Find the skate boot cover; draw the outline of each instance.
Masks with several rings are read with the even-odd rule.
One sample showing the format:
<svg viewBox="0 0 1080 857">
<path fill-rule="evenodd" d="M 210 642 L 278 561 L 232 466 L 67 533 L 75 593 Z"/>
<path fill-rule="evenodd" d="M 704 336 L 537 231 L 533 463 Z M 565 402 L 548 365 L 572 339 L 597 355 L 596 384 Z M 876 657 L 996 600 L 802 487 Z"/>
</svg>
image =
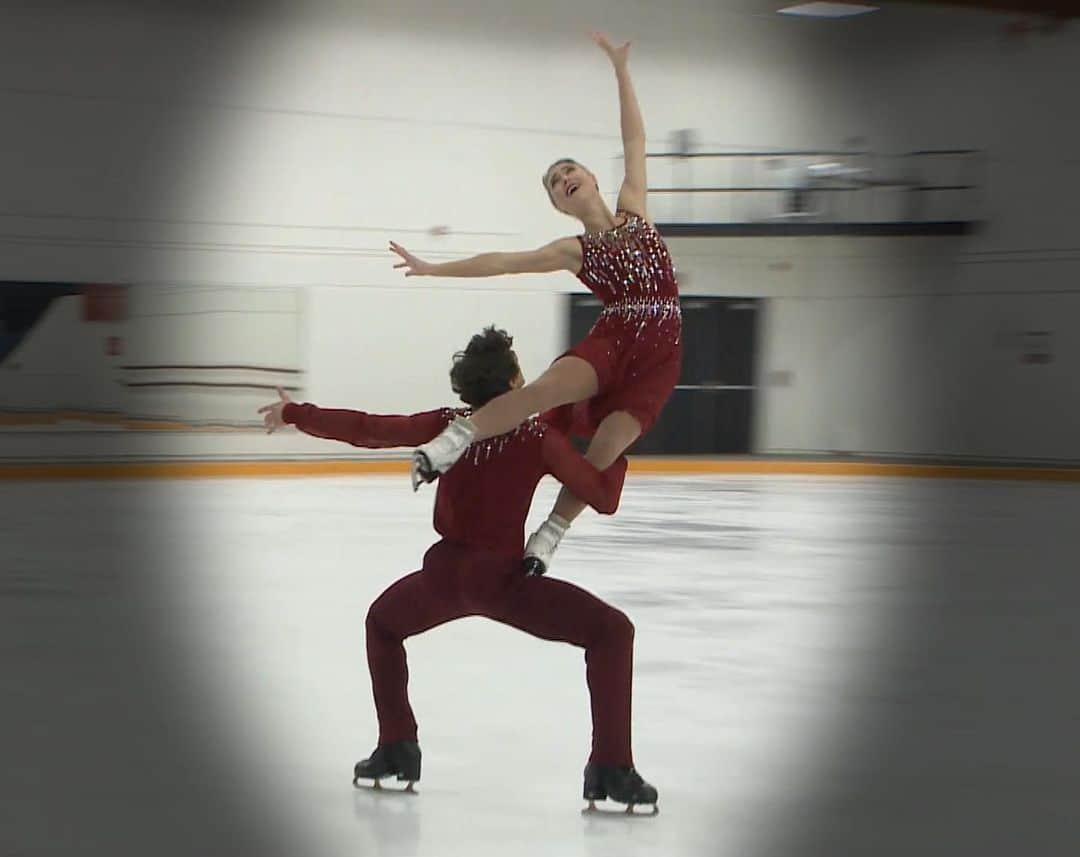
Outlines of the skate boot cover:
<svg viewBox="0 0 1080 857">
<path fill-rule="evenodd" d="M 560 516 L 553 513 L 530 537 L 527 542 L 523 562 L 524 571 L 529 575 L 544 575 L 549 568 L 555 551 L 569 526 L 569 522 Z"/>
<path fill-rule="evenodd" d="M 439 435 L 414 450 L 412 458 L 411 478 L 414 492 L 421 483 L 434 481 L 440 473 L 445 473 L 460 457 L 476 436 L 476 427 L 469 419 L 458 416 Z"/>
</svg>

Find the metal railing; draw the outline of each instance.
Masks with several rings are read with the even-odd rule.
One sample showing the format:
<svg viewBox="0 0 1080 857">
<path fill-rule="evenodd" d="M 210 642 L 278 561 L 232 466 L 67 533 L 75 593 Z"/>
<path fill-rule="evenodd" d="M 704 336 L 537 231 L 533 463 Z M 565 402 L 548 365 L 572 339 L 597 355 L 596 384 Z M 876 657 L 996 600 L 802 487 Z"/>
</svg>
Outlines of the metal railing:
<svg viewBox="0 0 1080 857">
<path fill-rule="evenodd" d="M 982 219 L 981 189 L 984 170 L 982 152 L 970 149 L 936 149 L 887 155 L 870 151 L 781 151 L 649 153 L 650 211 L 653 220 L 664 223 L 707 224 L 785 223 L 800 222 L 837 224 L 971 222 Z"/>
</svg>

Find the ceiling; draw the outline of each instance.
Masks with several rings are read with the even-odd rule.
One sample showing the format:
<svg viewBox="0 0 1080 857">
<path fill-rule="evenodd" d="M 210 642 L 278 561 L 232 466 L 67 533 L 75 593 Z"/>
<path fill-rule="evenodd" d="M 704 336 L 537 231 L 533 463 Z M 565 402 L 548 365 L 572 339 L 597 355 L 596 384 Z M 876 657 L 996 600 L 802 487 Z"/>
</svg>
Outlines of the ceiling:
<svg viewBox="0 0 1080 857">
<path fill-rule="evenodd" d="M 891 5 L 953 6 L 1024 15 L 1049 15 L 1065 18 L 1080 17 L 1080 0 L 867 0 L 867 2 L 878 2 Z"/>
</svg>

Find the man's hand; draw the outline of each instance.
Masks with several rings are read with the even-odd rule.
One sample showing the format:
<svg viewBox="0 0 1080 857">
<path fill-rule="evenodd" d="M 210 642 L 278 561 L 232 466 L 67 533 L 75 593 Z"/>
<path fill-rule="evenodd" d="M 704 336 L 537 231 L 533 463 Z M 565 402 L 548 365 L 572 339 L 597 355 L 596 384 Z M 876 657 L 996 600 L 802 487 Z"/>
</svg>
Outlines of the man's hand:
<svg viewBox="0 0 1080 857">
<path fill-rule="evenodd" d="M 282 414 L 284 406 L 292 402 L 288 394 L 279 386 L 277 392 L 280 400 L 264 406 L 258 409 L 258 413 L 263 414 L 264 422 L 268 433 L 273 433 L 276 429 L 286 426 Z"/>
</svg>

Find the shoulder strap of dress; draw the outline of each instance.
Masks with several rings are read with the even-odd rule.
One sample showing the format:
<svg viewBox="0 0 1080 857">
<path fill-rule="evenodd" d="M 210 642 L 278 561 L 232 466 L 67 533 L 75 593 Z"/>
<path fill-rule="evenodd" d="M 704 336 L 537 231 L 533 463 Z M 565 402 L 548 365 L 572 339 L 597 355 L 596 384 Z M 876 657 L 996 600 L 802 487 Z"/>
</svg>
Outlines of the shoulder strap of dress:
<svg viewBox="0 0 1080 857">
<path fill-rule="evenodd" d="M 617 208 L 615 213 L 617 214 L 621 213 L 625 214 L 629 216 L 636 217 L 640 219 L 645 219 L 642 215 L 636 212 L 623 208 Z"/>
</svg>

